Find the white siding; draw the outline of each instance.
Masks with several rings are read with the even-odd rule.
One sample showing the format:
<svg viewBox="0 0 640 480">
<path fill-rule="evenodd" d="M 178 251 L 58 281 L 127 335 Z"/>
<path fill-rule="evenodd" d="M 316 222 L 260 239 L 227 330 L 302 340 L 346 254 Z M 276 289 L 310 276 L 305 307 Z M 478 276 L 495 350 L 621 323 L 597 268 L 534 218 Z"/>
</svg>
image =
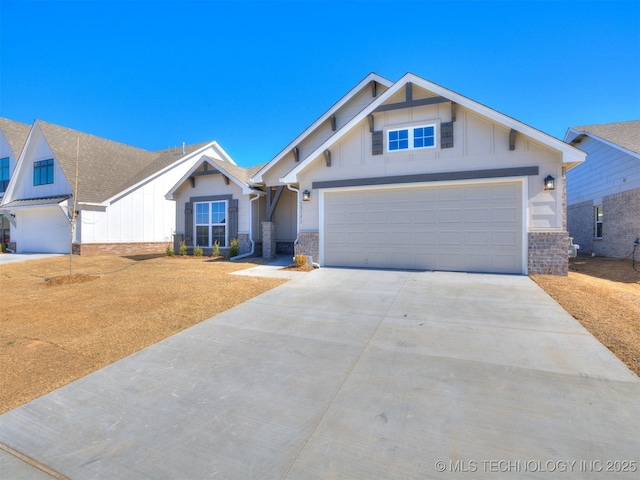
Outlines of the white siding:
<svg viewBox="0 0 640 480">
<path fill-rule="evenodd" d="M 432 122 L 438 125 L 437 138 L 437 148 L 413 152 L 372 155 L 371 136 L 367 119 L 363 120 L 347 135 L 331 147 L 332 165 L 327 167 L 322 154 L 298 176 L 301 190 L 309 189 L 312 193 L 311 201 L 302 203 L 301 222 L 301 231 L 319 231 L 319 193 L 312 190 L 312 182 L 335 180 L 433 173 L 535 166 L 539 167 L 539 175 L 527 177 L 528 210 L 525 226 L 529 231 L 562 231 L 562 154 L 520 134 L 516 138 L 516 150 L 509 151 L 509 129 L 487 120 L 470 111 L 458 106 L 454 126 L 454 148 L 441 149 L 439 143 L 439 124 L 451 120 L 451 108 L 449 103 L 382 112 L 375 115 L 375 130 L 383 130 L 392 126 Z M 552 191 L 543 191 L 543 178 L 550 174 L 556 178 L 556 189 Z"/>
<path fill-rule="evenodd" d="M 567 172 L 567 204 L 570 205 L 594 199 L 600 199 L 605 196 L 630 190 L 640 187 L 640 159 L 630 155 L 590 137 L 587 137 L 577 146 L 588 154 L 586 161 Z"/>
</svg>

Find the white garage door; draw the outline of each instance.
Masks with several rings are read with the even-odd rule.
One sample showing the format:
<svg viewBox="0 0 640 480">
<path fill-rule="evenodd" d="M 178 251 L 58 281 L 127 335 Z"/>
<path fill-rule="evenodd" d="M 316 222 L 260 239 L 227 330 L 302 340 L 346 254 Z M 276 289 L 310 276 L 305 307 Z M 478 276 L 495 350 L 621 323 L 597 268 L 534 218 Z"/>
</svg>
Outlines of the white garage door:
<svg viewBox="0 0 640 480">
<path fill-rule="evenodd" d="M 326 192 L 324 196 L 324 228 L 323 235 L 324 265 L 329 266 L 418 269 L 475 272 L 524 273 L 522 262 L 523 253 L 522 182 L 496 182 L 490 183 L 421 187 L 410 187 Z"/>
<path fill-rule="evenodd" d="M 19 253 L 69 253 L 70 243 L 70 223 L 60 207 L 52 207 L 33 209 L 25 209 L 19 212 L 17 219 L 18 224 L 19 238 L 17 238 L 17 249 Z"/>
</svg>

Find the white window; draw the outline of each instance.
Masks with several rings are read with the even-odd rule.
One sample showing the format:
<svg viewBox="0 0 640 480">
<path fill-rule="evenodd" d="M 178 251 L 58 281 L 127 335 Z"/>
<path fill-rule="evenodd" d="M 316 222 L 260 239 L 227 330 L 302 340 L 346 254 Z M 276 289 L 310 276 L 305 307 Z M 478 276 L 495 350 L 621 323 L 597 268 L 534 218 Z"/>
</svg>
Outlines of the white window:
<svg viewBox="0 0 640 480">
<path fill-rule="evenodd" d="M 595 215 L 595 239 L 603 239 L 603 206 L 599 205 L 594 208 Z"/>
<path fill-rule="evenodd" d="M 430 149 L 436 147 L 436 124 L 423 125 L 387 130 L 387 151 L 392 152 L 409 150 Z"/>
<path fill-rule="evenodd" d="M 227 247 L 227 201 L 215 201 L 213 202 L 207 202 L 195 203 L 195 220 L 194 224 L 195 232 L 195 244 L 201 247 L 210 248 L 217 241 L 220 247 Z"/>
</svg>

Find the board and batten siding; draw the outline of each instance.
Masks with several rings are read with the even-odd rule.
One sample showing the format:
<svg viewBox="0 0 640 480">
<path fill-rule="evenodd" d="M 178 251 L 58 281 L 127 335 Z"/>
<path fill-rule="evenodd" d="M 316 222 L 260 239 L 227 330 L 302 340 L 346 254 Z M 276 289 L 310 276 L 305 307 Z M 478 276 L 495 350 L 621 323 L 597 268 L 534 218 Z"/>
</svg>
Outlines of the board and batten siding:
<svg viewBox="0 0 640 480">
<path fill-rule="evenodd" d="M 528 177 L 526 192 L 528 200 L 527 218 L 525 224 L 527 231 L 563 231 L 562 182 L 562 154 L 520 134 L 516 136 L 516 150 L 509 151 L 509 129 L 503 126 L 483 118 L 473 112 L 458 106 L 454 126 L 454 144 L 452 148 L 440 149 L 439 130 L 440 122 L 451 122 L 451 105 L 446 102 L 438 104 L 384 112 L 375 114 L 375 130 L 384 130 L 388 128 L 411 124 L 435 123 L 438 127 L 436 148 L 406 153 L 373 155 L 370 128 L 366 119 L 353 127 L 352 131 L 331 147 L 332 165 L 327 167 L 322 155 L 299 175 L 300 190 L 308 189 L 312 192 L 311 201 L 302 202 L 301 223 L 301 232 L 319 230 L 319 193 L 312 188 L 313 182 L 349 179 L 397 176 L 428 173 L 457 172 L 537 166 L 539 174 Z M 550 174 L 556 178 L 556 190 L 544 192 L 541 179 Z"/>
<path fill-rule="evenodd" d="M 587 160 L 567 172 L 567 206 L 593 200 L 599 203 L 603 197 L 637 188 L 640 188 L 640 159 L 590 137 L 587 137 L 577 146 L 588 154 Z"/>
</svg>

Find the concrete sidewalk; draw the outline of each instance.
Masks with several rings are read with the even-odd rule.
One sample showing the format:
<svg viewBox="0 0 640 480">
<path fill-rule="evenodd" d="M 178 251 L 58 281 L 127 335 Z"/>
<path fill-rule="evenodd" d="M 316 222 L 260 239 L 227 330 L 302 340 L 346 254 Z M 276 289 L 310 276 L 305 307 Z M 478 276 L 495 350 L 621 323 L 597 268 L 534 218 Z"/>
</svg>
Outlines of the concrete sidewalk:
<svg viewBox="0 0 640 480">
<path fill-rule="evenodd" d="M 0 254 L 0 265 L 5 264 L 18 262 L 22 262 L 30 260 L 35 260 L 45 258 L 49 258 L 58 256 L 62 256 L 65 254 L 49 254 L 45 253 L 41 254 L 37 253 L 28 253 L 22 254 L 8 253 Z"/>
<path fill-rule="evenodd" d="M 0 474 L 0 478 L 49 478 L 38 466 L 69 478 L 142 479 L 253 478 L 257 479 L 394 478 L 516 478 L 637 478 L 640 444 L 640 380 L 527 277 L 452 273 L 322 269 L 298 277 L 243 304 L 0 417 Z"/>
</svg>

